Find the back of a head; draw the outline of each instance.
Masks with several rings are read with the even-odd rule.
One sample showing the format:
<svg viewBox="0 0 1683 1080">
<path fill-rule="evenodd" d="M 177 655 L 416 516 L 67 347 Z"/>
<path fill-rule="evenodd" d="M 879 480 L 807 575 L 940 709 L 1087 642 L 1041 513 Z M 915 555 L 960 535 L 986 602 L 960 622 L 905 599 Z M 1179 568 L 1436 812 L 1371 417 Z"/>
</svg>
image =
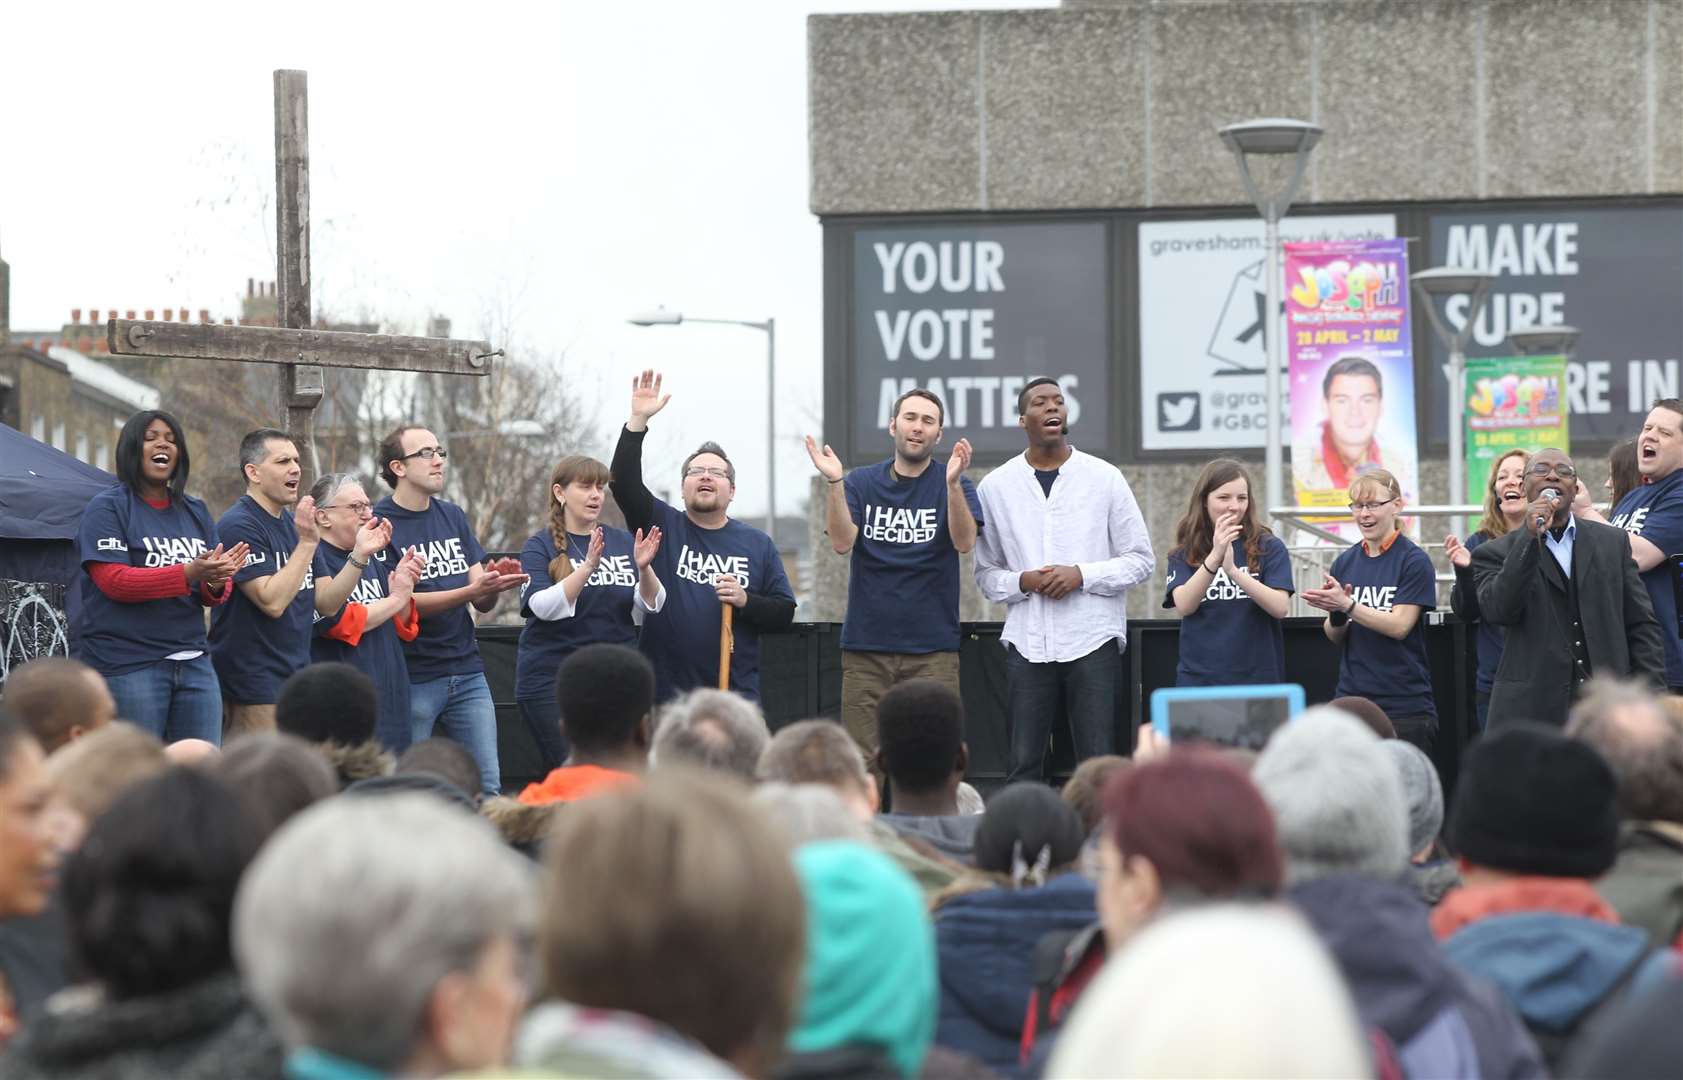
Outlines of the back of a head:
<svg viewBox="0 0 1683 1080">
<path fill-rule="evenodd" d="M 1104 817 L 1104 793 L 1107 785 L 1118 771 L 1129 769 L 1133 764 L 1130 759 L 1117 755 L 1097 755 L 1081 762 L 1061 791 L 1062 797 L 1076 812 L 1089 836 L 1102 824 Z"/>
<path fill-rule="evenodd" d="M 791 1050 L 805 1054 L 862 1045 L 884 1051 L 904 1077 L 917 1077 L 934 1035 L 939 991 L 934 933 L 922 894 L 915 882 L 888 857 L 861 842 L 829 841 L 805 845 L 796 851 L 793 861 L 802 886 L 807 915 L 807 959 L 800 1019 L 789 1040 Z"/>
<path fill-rule="evenodd" d="M 169 767 L 162 742 L 154 735 L 135 725 L 125 722 L 115 722 L 60 749 L 47 760 L 48 779 L 55 792 L 86 820 L 90 822 L 104 814 L 114 800 L 134 784 L 154 776 Z"/>
<path fill-rule="evenodd" d="M 1618 806 L 1622 817 L 1631 821 L 1659 821 L 1683 824 L 1683 707 L 1683 698 L 1656 699 L 1644 686 L 1623 680 L 1592 679 L 1573 708 L 1566 732 L 1595 749 L 1611 768 L 1616 780 Z"/>
<path fill-rule="evenodd" d="M 577 649 L 562 662 L 557 673 L 557 698 L 563 734 L 573 747 L 588 754 L 616 754 L 641 751 L 638 740 L 643 721 L 651 714 L 654 705 L 655 677 L 647 658 L 635 649 L 623 645 L 596 643 Z"/>
<path fill-rule="evenodd" d="M 278 732 L 259 732 L 234 740 L 212 767 L 212 771 L 246 800 L 266 837 L 300 811 L 339 792 L 338 779 L 332 767 L 316 747 L 294 736 Z"/>
<path fill-rule="evenodd" d="M 848 807 L 834 788 L 822 784 L 767 781 L 756 787 L 752 795 L 754 802 L 765 809 L 793 846 L 826 840 L 850 840 L 868 842 L 868 834 L 864 824 Z"/>
<path fill-rule="evenodd" d="M 762 713 L 755 704 L 735 693 L 705 688 L 690 691 L 662 709 L 648 760 L 653 767 L 685 766 L 729 774 L 749 784 L 756 782 L 758 765 L 771 737 Z"/>
<path fill-rule="evenodd" d="M 232 969 L 229 931 L 235 892 L 241 876 L 262 842 L 261 829 L 243 800 L 221 780 L 200 769 L 172 768 L 129 788 L 91 827 L 83 843 L 66 867 L 63 890 L 73 952 L 83 970 L 118 999 L 169 992 Z"/>
<path fill-rule="evenodd" d="M 1382 740 L 1392 740 L 1397 738 L 1394 726 L 1385 710 L 1371 699 L 1361 696 L 1346 696 L 1333 699 L 1327 703 L 1328 707 L 1340 710 L 1358 719 Z"/>
<path fill-rule="evenodd" d="M 912 679 L 890 688 L 880 699 L 877 710 L 880 765 L 897 791 L 922 793 L 940 790 L 962 772 L 964 746 L 964 711 L 960 696 L 943 683 L 929 679 Z"/>
<path fill-rule="evenodd" d="M 365 674 L 348 664 L 336 662 L 311 663 L 298 671 L 282 684 L 275 707 L 277 729 L 313 743 L 333 743 L 344 746 L 356 746 L 373 739 L 377 715 L 377 698 L 374 684 Z"/>
<path fill-rule="evenodd" d="M 412 744 L 397 761 L 394 776 L 406 776 L 418 773 L 426 773 L 439 778 L 458 790 L 472 802 L 477 802 L 481 792 L 481 777 L 477 763 L 470 752 L 454 739 L 434 737 Z"/>
<path fill-rule="evenodd" d="M 1104 792 L 1106 833 L 1124 858 L 1138 856 L 1150 862 L 1166 895 L 1189 894 L 1209 899 L 1249 895 L 1274 896 L 1281 888 L 1284 872 L 1272 811 L 1250 777 L 1220 750 L 1194 747 L 1173 749 L 1168 755 L 1116 775 Z"/>
<path fill-rule="evenodd" d="M 1300 918 L 1285 908 L 1244 905 L 1212 905 L 1169 916 L 1152 924 L 1109 961 L 1083 994 L 1059 1038 L 1045 1075 L 1055 1078 L 1139 1077 L 1347 1078 L 1374 1074 L 1362 1027 L 1340 973 L 1321 944 Z"/>
<path fill-rule="evenodd" d="M 864 795 L 873 782 L 857 744 L 842 726 L 831 720 L 815 719 L 788 724 L 772 736 L 758 763 L 757 774 L 760 781 L 790 784 L 819 784 L 842 791 Z"/>
<path fill-rule="evenodd" d="M 308 1045 L 387 1074 L 400 1073 L 423 1036 L 429 1000 L 439 981 L 449 973 L 474 971 L 488 945 L 504 937 L 519 943 L 535 922 L 533 881 L 524 859 L 506 848 L 488 824 L 433 797 L 409 792 L 376 799 L 332 798 L 309 809 L 281 827 L 254 862 L 239 891 L 234 920 L 234 944 L 241 974 L 251 994 L 289 1049 Z"/>
<path fill-rule="evenodd" d="M 1443 824 L 1444 804 L 1441 782 L 1433 762 L 1420 747 L 1399 739 L 1381 741 L 1381 748 L 1397 770 L 1405 805 L 1408 824 L 1408 847 L 1412 857 L 1435 843 Z"/>
<path fill-rule="evenodd" d="M 1287 884 L 1297 884 L 1341 873 L 1359 874 L 1390 881 L 1399 879 L 1408 865 L 1407 814 L 1397 770 L 1381 749 L 1379 738 L 1356 718 L 1329 706 L 1308 709 L 1278 730 L 1263 750 L 1250 776 L 1274 812 L 1275 824 L 1285 858 Z"/>
<path fill-rule="evenodd" d="M 112 707 L 110 695 L 98 671 L 71 657 L 48 656 L 33 659 L 11 671 L 6 678 L 0 703 L 29 729 L 46 753 L 51 753 L 69 742 L 74 728 L 91 729 L 103 725 Z"/>
<path fill-rule="evenodd" d="M 1018 782 L 1003 789 L 989 800 L 975 835 L 975 866 L 982 871 L 1019 877 L 1019 870 L 1050 872 L 1063 868 L 1078 859 L 1087 834 L 1074 810 L 1046 785 L 1033 782 Z"/>
<path fill-rule="evenodd" d="M 805 936 L 804 907 L 785 838 L 737 786 L 691 770 L 669 770 L 654 774 L 649 782 L 569 805 L 557 820 L 546 850 L 541 949 L 549 993 L 580 1006 L 626 1010 L 665 1024 L 746 1072 L 745 1063 L 763 1068 L 780 1055 L 797 1006 Z"/>
<path fill-rule="evenodd" d="M 1600 877 L 1616 859 L 1619 825 L 1613 772 L 1592 747 L 1553 728 L 1529 723 L 1513 723 L 1486 734 L 1463 759 L 1449 835 L 1450 846 L 1470 864 L 1515 874 L 1584 878 Z"/>
</svg>

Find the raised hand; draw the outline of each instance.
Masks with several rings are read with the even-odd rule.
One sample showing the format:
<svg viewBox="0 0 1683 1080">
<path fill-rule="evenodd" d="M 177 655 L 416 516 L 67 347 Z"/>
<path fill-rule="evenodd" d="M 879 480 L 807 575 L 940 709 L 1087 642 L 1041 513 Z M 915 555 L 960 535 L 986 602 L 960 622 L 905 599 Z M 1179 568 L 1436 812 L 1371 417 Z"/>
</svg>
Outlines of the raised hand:
<svg viewBox="0 0 1683 1080">
<path fill-rule="evenodd" d="M 961 438 L 954 446 L 947 463 L 946 472 L 947 484 L 952 485 L 959 483 L 960 479 L 971 463 L 972 448 L 967 438 Z"/>
<path fill-rule="evenodd" d="M 517 576 L 522 575 L 523 571 L 518 559 L 511 557 L 505 557 L 487 562 L 486 569 L 504 576 L 512 575 Z"/>
<path fill-rule="evenodd" d="M 662 376 L 652 369 L 647 369 L 639 376 L 634 376 L 632 381 L 631 416 L 627 426 L 634 431 L 644 430 L 649 419 L 663 409 L 670 399 L 670 394 L 661 395 Z"/>
<path fill-rule="evenodd" d="M 425 561 L 416 550 L 412 549 L 401 558 L 389 577 L 390 595 L 402 597 L 411 594 L 425 572 Z"/>
<path fill-rule="evenodd" d="M 1242 518 L 1238 513 L 1230 511 L 1221 516 L 1215 524 L 1212 539 L 1212 554 L 1219 556 L 1219 561 L 1224 567 L 1232 562 L 1232 543 L 1242 534 Z"/>
<path fill-rule="evenodd" d="M 583 565 L 588 568 L 590 573 L 594 573 L 600 563 L 605 547 L 605 533 L 601 525 L 592 530 Z"/>
<path fill-rule="evenodd" d="M 646 535 L 641 529 L 637 530 L 634 539 L 634 562 L 640 571 L 650 566 L 658 551 L 662 540 L 662 530 L 657 526 L 652 526 Z"/>
<path fill-rule="evenodd" d="M 480 576 L 473 586 L 475 599 L 484 599 L 523 586 L 528 579 L 526 575 L 518 573 L 506 574 L 493 569 Z"/>
<path fill-rule="evenodd" d="M 312 496 L 304 495 L 299 500 L 295 507 L 294 524 L 300 541 L 314 543 L 319 541 L 319 527 L 316 521 L 316 505 Z"/>
<path fill-rule="evenodd" d="M 212 568 L 220 564 L 224 551 L 223 545 L 219 543 L 215 548 L 198 556 L 184 564 L 184 572 L 189 585 L 195 588 L 205 581 Z"/>
<path fill-rule="evenodd" d="M 249 544 L 242 542 L 229 549 L 223 549 L 220 544 L 217 550 L 220 554 L 210 560 L 203 578 L 203 584 L 213 592 L 219 592 L 232 576 L 244 566 L 250 552 Z"/>
<path fill-rule="evenodd" d="M 1446 535 L 1444 541 L 1445 555 L 1454 567 L 1463 568 L 1470 566 L 1471 558 L 1471 553 L 1459 539 L 1453 535 Z"/>
<path fill-rule="evenodd" d="M 390 520 L 374 517 L 359 527 L 354 546 L 353 554 L 361 561 L 365 561 L 375 553 L 389 546 L 393 529 Z"/>
<path fill-rule="evenodd" d="M 1539 537 L 1553 519 L 1557 500 L 1541 493 L 1537 499 L 1533 500 L 1527 507 L 1525 514 L 1525 526 L 1532 537 Z"/>
<path fill-rule="evenodd" d="M 1316 609 L 1331 613 L 1346 611 L 1349 606 L 1349 599 L 1352 594 L 1352 586 L 1339 583 L 1332 575 L 1328 574 L 1324 576 L 1322 588 L 1306 590 L 1301 594 L 1306 602 Z"/>
<path fill-rule="evenodd" d="M 817 471 L 828 481 L 837 481 L 843 478 L 844 467 L 830 446 L 826 444 L 820 449 L 814 438 L 810 435 L 805 437 L 805 446 Z"/>
</svg>

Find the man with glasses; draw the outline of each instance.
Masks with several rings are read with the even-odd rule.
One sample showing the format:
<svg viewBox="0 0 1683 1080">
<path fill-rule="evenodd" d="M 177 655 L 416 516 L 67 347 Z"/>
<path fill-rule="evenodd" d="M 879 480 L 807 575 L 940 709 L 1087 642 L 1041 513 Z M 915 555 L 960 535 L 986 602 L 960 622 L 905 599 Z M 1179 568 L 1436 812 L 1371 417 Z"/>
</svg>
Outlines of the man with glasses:
<svg viewBox="0 0 1683 1080">
<path fill-rule="evenodd" d="M 311 626 L 314 616 L 314 581 L 311 564 L 319 541 L 313 501 L 300 493 L 301 463 L 296 446 L 284 431 L 263 427 L 247 434 L 239 445 L 240 467 L 248 489 L 218 521 L 218 534 L 229 547 L 243 541 L 250 548 L 244 566 L 234 574 L 235 590 L 229 602 L 213 609 L 209 643 L 224 702 L 224 739 L 275 728 L 274 709 L 281 682 L 309 663 Z"/>
<path fill-rule="evenodd" d="M 1335 558 L 1320 588 L 1304 590 L 1301 595 L 1311 606 L 1328 613 L 1323 628 L 1328 639 L 1342 647 L 1335 697 L 1358 696 L 1371 699 L 1385 711 L 1399 737 L 1431 753 L 1438 725 L 1424 630 L 1424 614 L 1436 608 L 1436 573 L 1429 556 L 1400 531 L 1397 519 L 1402 507 L 1402 492 L 1396 476 L 1377 467 L 1359 475 L 1348 486 L 1349 504 L 1362 539 Z"/>
<path fill-rule="evenodd" d="M 1677 575 L 1667 556 L 1683 553 L 1683 400 L 1668 398 L 1655 401 L 1637 438 L 1637 469 L 1643 480 L 1612 509 L 1610 524 L 1629 533 L 1631 552 L 1649 595 L 1665 649 L 1665 682 L 1672 693 L 1683 693 L 1683 626 L 1678 622 Z M 1606 521 L 1592 509 L 1579 514 L 1583 519 Z"/>
<path fill-rule="evenodd" d="M 426 563 L 413 595 L 421 627 L 404 648 L 408 668 L 413 742 L 431 737 L 437 724 L 472 753 L 480 769 L 483 794 L 498 795 L 501 786 L 494 707 L 467 605 L 486 613 L 494 608 L 501 593 L 520 587 L 526 580 L 516 559 L 506 558 L 482 565 L 487 557 L 460 507 L 438 497 L 443 490 L 448 453 L 431 430 L 403 425 L 384 438 L 379 449 L 381 476 L 394 492 L 374 506 L 374 513 L 390 522 L 397 557 L 415 550 Z"/>
<path fill-rule="evenodd" d="M 660 526 L 664 537 L 653 567 L 669 593 L 663 611 L 645 617 L 639 646 L 655 668 L 657 701 L 665 701 L 693 688 L 718 684 L 723 604 L 733 607 L 728 688 L 755 701 L 759 696 L 759 633 L 788 627 L 797 604 L 772 537 L 727 515 L 734 496 L 734 469 L 720 446 L 708 441 L 685 459 L 681 470 L 682 512 L 654 497 L 642 479 L 642 448 L 649 421 L 671 398 L 661 393 L 661 376 L 649 369 L 633 379 L 631 412 L 618 441 L 611 466 L 611 490 L 626 519 L 628 531 Z"/>
<path fill-rule="evenodd" d="M 1488 723 L 1492 732 L 1502 724 L 1530 721 L 1564 727 L 1571 703 L 1584 682 L 1593 675 L 1640 676 L 1657 682 L 1665 676 L 1666 658 L 1661 629 L 1632 553 L 1634 542 L 1623 530 L 1572 511 L 1580 480 L 1566 453 L 1549 448 L 1535 454 L 1525 476 L 1526 525 L 1477 548 L 1471 564 L 1482 618 L 1505 629 L 1505 648 L 1492 687 Z"/>
</svg>

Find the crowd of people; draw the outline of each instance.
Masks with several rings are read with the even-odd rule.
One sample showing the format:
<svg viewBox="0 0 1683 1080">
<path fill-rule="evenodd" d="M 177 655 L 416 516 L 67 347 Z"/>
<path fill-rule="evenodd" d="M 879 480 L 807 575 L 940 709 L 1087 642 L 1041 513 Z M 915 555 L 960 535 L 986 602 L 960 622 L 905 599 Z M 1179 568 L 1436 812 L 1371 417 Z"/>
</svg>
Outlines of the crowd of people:
<svg viewBox="0 0 1683 1080">
<path fill-rule="evenodd" d="M 1432 560 L 1402 530 L 1402 486 L 1378 461 L 1347 470 L 1358 539 L 1303 596 L 1340 652 L 1336 701 L 1293 717 L 1259 751 L 1138 736 L 1127 758 L 1118 684 L 1127 592 L 1159 570 L 1139 507 L 1120 470 L 1073 447 L 1062 388 L 1035 378 L 1018 395 L 1026 451 L 972 484 L 965 439 L 941 462 L 943 401 L 915 388 L 892 405 L 890 459 L 852 470 L 810 438 L 832 548 L 851 557 L 840 714 L 770 729 L 759 707 L 759 635 L 789 625 L 796 604 L 772 538 L 730 516 L 735 467 L 712 441 L 683 460 L 681 506 L 658 500 L 642 478 L 642 441 L 670 397 L 653 371 L 638 375 L 611 464 L 570 455 L 553 470 L 543 524 L 515 558 L 488 558 L 462 508 L 444 499 L 449 451 L 427 427 L 401 425 L 379 445 L 380 500 L 357 474 L 325 474 L 304 491 L 298 447 L 278 429 L 252 431 L 239 450 L 247 493 L 217 521 L 191 494 L 186 433 L 167 412 L 137 413 L 117 442 L 117 485 L 95 497 L 82 521 L 74 658 L 44 658 L 11 673 L 0 707 L 0 1076 L 287 1077 L 297 1080 L 459 1075 L 848 1077 L 1648 1075 L 1683 1058 L 1674 1016 L 1683 984 L 1683 707 L 1683 663 L 1670 552 L 1683 551 L 1683 401 L 1657 401 L 1638 439 L 1614 452 L 1614 495 L 1604 519 L 1562 451 L 1510 452 L 1493 464 L 1478 532 L 1445 540 L 1455 612 L 1478 625 L 1478 737 L 1448 801 L 1433 761 L 1438 713 L 1423 628 L 1437 595 Z M 1244 465 L 1221 459 L 1203 469 L 1168 553 L 1163 605 L 1182 617 L 1179 685 L 1284 683 L 1293 570 L 1284 544 L 1260 523 Z M 959 555 L 969 551 L 981 594 L 1003 605 L 1009 775 L 985 803 L 972 786 L 959 667 Z M 517 589 L 523 618 L 514 693 L 545 773 L 504 794 L 494 711 L 471 615 Z M 1052 731 L 1069 729 L 1080 765 L 1059 790 L 1048 774 Z M 602 520 L 611 495 L 627 528 Z"/>
</svg>

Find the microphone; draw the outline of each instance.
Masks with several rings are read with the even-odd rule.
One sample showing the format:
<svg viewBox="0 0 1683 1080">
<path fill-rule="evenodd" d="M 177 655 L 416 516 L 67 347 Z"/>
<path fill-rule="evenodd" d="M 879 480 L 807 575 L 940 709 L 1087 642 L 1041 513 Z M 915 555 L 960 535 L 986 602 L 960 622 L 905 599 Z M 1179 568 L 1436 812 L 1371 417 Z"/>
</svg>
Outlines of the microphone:
<svg viewBox="0 0 1683 1080">
<path fill-rule="evenodd" d="M 1551 510 L 1558 505 L 1561 498 L 1561 493 L 1557 488 L 1549 487 L 1539 493 L 1550 500 Z M 1546 526 L 1552 514 L 1537 514 L 1536 525 L 1540 529 Z"/>
</svg>

